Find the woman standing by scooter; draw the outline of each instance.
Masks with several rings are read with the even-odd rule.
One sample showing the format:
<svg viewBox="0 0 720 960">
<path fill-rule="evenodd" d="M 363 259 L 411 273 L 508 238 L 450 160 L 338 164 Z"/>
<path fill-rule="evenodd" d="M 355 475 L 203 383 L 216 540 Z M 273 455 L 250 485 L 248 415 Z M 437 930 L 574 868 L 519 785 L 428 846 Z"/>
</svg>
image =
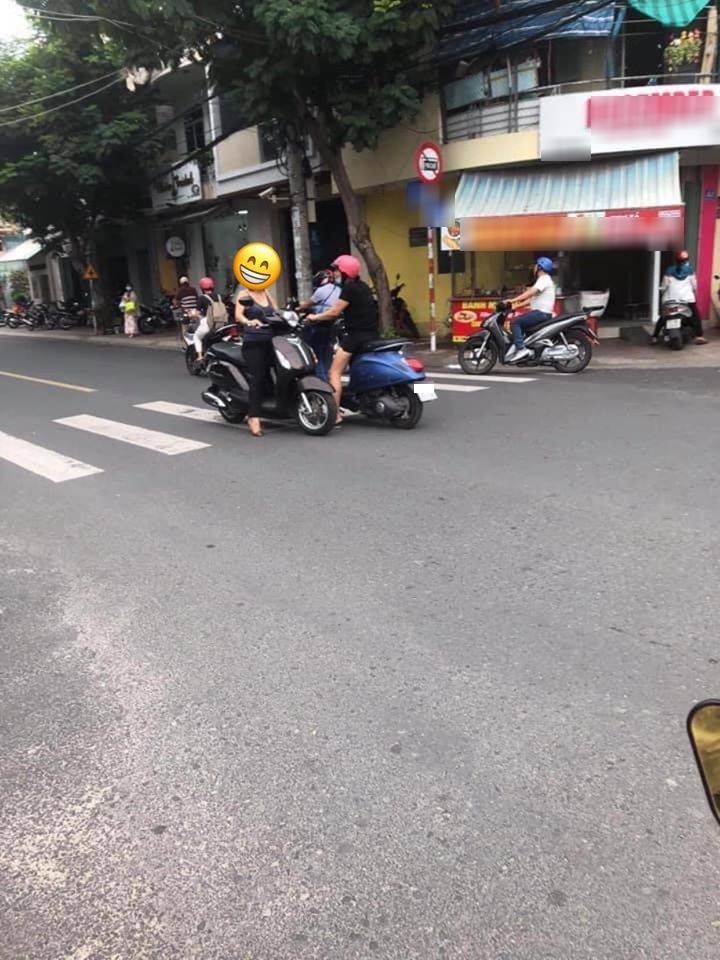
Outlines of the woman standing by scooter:
<svg viewBox="0 0 720 960">
<path fill-rule="evenodd" d="M 243 326 L 243 355 L 248 367 L 249 389 L 247 422 L 251 435 L 260 438 L 263 434 L 260 418 L 264 383 L 269 373 L 272 363 L 272 329 L 265 322 L 268 317 L 277 313 L 277 308 L 268 290 L 250 290 L 242 287 L 238 293 L 235 308 L 235 320 Z"/>
</svg>

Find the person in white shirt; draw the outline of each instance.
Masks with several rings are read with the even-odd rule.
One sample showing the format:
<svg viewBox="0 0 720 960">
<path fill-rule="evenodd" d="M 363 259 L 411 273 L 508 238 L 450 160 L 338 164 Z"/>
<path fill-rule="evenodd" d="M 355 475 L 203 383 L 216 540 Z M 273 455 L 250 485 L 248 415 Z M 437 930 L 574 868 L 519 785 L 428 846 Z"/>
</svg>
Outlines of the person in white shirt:
<svg viewBox="0 0 720 960">
<path fill-rule="evenodd" d="M 523 332 L 525 328 L 550 320 L 553 314 L 556 296 L 554 284 L 551 277 L 553 266 L 552 260 L 547 257 L 539 257 L 535 264 L 535 279 L 533 285 L 527 288 L 523 293 L 508 302 L 514 308 L 521 306 L 530 305 L 530 311 L 512 320 L 513 344 L 509 349 L 506 359 L 511 362 L 516 362 L 529 356 L 531 352 L 525 347 Z"/>
<path fill-rule="evenodd" d="M 689 253 L 683 249 L 676 256 L 676 262 L 668 268 L 663 278 L 661 292 L 663 303 L 676 302 L 687 304 L 691 308 L 695 335 L 695 343 L 700 344 L 706 344 L 708 340 L 704 339 L 702 321 L 697 308 L 697 279 L 690 262 Z M 664 324 L 661 316 L 656 325 L 652 339 L 652 343 L 657 343 Z"/>
</svg>

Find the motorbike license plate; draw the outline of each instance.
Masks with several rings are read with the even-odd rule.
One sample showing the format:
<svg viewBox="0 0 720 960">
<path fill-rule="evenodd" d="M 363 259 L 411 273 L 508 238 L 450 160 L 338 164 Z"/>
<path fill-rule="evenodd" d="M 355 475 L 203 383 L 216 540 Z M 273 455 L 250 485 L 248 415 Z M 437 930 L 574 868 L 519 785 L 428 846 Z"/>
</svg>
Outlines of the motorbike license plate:
<svg viewBox="0 0 720 960">
<path fill-rule="evenodd" d="M 666 322 L 666 329 L 671 330 L 680 329 L 682 324 L 682 319 L 679 317 L 669 317 Z"/>
<path fill-rule="evenodd" d="M 415 393 L 423 403 L 437 399 L 434 383 L 415 383 L 413 387 Z"/>
</svg>

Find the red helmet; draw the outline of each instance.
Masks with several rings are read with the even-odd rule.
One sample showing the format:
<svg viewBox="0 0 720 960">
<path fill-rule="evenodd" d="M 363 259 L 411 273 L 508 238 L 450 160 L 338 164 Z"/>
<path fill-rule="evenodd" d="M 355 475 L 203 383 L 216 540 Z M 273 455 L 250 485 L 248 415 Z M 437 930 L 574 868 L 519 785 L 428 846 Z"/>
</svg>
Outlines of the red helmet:
<svg viewBox="0 0 720 960">
<path fill-rule="evenodd" d="M 203 291 L 210 291 L 214 290 L 215 284 L 214 280 L 209 277 L 202 277 L 199 282 L 200 289 Z"/>
<path fill-rule="evenodd" d="M 336 268 L 350 279 L 357 279 L 361 271 L 361 264 L 356 258 L 350 255 L 341 255 L 333 261 L 332 266 Z"/>
</svg>

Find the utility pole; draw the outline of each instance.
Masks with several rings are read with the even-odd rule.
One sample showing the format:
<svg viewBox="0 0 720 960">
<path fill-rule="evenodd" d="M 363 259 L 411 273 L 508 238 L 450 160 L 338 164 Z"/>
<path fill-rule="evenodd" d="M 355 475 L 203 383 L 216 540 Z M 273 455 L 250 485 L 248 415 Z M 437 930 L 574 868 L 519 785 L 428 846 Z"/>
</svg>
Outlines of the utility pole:
<svg viewBox="0 0 720 960">
<path fill-rule="evenodd" d="M 286 159 L 291 205 L 291 217 L 298 297 L 302 301 L 309 300 L 312 292 L 311 273 L 312 269 L 309 234 L 308 201 L 304 165 L 305 156 L 302 141 L 289 130 L 286 145 Z"/>
</svg>

